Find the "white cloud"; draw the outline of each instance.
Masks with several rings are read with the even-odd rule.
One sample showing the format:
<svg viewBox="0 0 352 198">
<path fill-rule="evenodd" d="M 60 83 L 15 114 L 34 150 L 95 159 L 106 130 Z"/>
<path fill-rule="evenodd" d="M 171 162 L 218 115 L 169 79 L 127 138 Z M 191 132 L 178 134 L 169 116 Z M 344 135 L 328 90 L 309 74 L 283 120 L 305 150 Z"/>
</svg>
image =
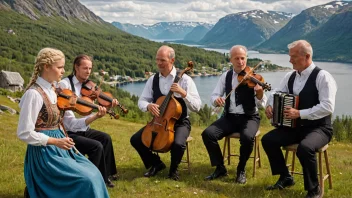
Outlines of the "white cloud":
<svg viewBox="0 0 352 198">
<path fill-rule="evenodd" d="M 231 0 L 140 0 L 136 1 L 120 0 L 78 0 L 97 15 L 109 22 L 117 21 L 122 23 L 143 24 L 152 24 L 164 21 L 192 21 L 216 23 L 221 18 L 227 15 L 239 12 L 243 12 L 251 10 L 260 9 L 266 11 L 270 10 L 288 12 L 298 14 L 303 10 L 313 6 L 324 4 L 329 2 L 332 0 L 235 0 L 237 1 Z"/>
</svg>

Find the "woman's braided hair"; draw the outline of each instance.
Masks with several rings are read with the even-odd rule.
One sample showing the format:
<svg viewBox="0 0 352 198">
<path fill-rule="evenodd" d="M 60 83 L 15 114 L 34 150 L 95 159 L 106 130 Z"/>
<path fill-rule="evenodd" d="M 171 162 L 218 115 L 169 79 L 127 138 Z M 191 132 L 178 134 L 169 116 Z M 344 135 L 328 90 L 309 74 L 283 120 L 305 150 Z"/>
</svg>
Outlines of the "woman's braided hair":
<svg viewBox="0 0 352 198">
<path fill-rule="evenodd" d="M 52 48 L 42 48 L 44 49 L 40 50 L 35 60 L 34 70 L 30 81 L 26 88 L 26 90 L 32 86 L 36 81 L 37 79 L 41 74 L 45 65 L 49 65 L 49 66 L 53 65 L 56 61 L 60 60 L 65 57 L 62 51 Z"/>
</svg>

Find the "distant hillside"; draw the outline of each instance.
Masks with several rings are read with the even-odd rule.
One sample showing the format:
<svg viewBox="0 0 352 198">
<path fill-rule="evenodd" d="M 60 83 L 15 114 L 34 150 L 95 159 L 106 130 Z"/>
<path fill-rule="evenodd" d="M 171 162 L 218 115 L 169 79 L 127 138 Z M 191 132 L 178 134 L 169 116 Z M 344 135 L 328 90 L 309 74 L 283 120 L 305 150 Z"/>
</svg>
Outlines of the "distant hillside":
<svg viewBox="0 0 352 198">
<path fill-rule="evenodd" d="M 313 32 L 307 35 L 306 38 L 308 40 L 312 43 L 314 50 L 314 58 L 320 60 L 331 61 L 352 62 L 352 10 L 352 6 L 347 6 L 337 13 L 330 17 L 328 21 Z"/>
<path fill-rule="evenodd" d="M 103 69 L 111 74 L 128 75 L 133 77 L 138 76 L 143 77 L 145 71 L 156 71 L 154 56 L 161 43 L 152 42 L 142 38 L 131 35 L 119 30 L 110 24 L 101 20 L 90 11 L 82 8 L 82 12 L 73 7 L 67 5 L 79 5 L 78 0 L 48 0 L 44 1 L 38 0 L 17 1 L 19 0 L 5 1 L 1 0 L 0 5 L 0 69 L 20 72 L 27 83 L 32 71 L 34 59 L 39 50 L 44 47 L 54 47 L 63 51 L 66 56 L 66 70 L 68 74 L 72 69 L 72 59 L 77 55 L 81 53 L 86 53 L 94 57 L 94 70 Z M 176 49 L 176 66 L 182 68 L 186 66 L 187 61 L 192 60 L 195 62 L 195 67 L 210 66 L 226 63 L 226 57 L 219 53 L 207 51 L 197 48 L 192 48 L 180 45 L 170 45 Z M 47 5 L 56 5 L 57 1 L 61 4 L 57 7 L 49 6 L 52 10 L 49 17 L 44 9 L 37 9 L 37 7 L 43 8 Z M 36 18 L 31 17 L 18 10 L 28 10 L 24 13 L 35 13 Z M 92 16 L 92 21 L 82 19 L 83 15 Z M 64 15 L 65 12 L 71 13 L 71 15 Z"/>
<path fill-rule="evenodd" d="M 42 16 L 51 17 L 56 16 L 60 16 L 67 20 L 76 19 L 87 22 L 91 22 L 102 23 L 104 22 L 101 18 L 97 16 L 88 9 L 77 0 L 45 0 L 0 0 L 0 9 L 9 10 L 13 10 L 21 14 L 23 14 L 34 20 L 38 19 Z"/>
<path fill-rule="evenodd" d="M 285 25 L 291 18 L 292 14 L 288 13 L 271 11 L 267 12 L 260 10 L 251 10 L 253 11 L 243 12 L 228 15 L 220 19 L 215 25 L 198 43 L 209 47 L 228 48 L 236 44 L 241 44 L 246 46 L 249 48 L 254 48 L 268 39 L 277 31 Z"/>
<path fill-rule="evenodd" d="M 162 22 L 151 25 L 135 25 L 126 23 L 126 24 L 115 22 L 111 23 L 118 28 L 122 30 L 131 34 L 143 37 L 149 39 L 182 39 L 188 34 L 193 31 L 193 29 L 200 26 L 203 27 L 211 27 L 212 25 L 211 24 L 196 22 L 191 22 L 179 21 L 175 22 Z"/>
<path fill-rule="evenodd" d="M 266 52 L 286 53 L 288 50 L 286 45 L 295 40 L 302 39 L 306 39 L 312 43 L 314 52 L 314 59 L 330 61 L 345 61 L 352 62 L 352 55 L 351 51 L 352 41 L 352 32 L 351 13 L 352 3 L 345 1 L 334 1 L 327 4 L 317 6 L 306 9 L 296 16 L 284 27 L 277 32 L 272 37 L 257 48 L 259 51 Z"/>
<path fill-rule="evenodd" d="M 183 40 L 186 41 L 198 42 L 199 41 L 209 32 L 214 25 L 213 25 L 207 24 L 209 25 L 200 25 L 196 27 L 189 33 L 185 36 Z"/>
</svg>

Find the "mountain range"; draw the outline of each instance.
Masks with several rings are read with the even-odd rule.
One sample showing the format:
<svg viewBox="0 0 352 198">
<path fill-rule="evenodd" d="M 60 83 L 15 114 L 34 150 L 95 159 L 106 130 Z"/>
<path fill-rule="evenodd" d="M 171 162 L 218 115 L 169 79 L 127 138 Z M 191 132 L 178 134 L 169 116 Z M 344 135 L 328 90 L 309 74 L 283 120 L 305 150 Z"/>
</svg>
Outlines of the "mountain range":
<svg viewBox="0 0 352 198">
<path fill-rule="evenodd" d="M 251 10 L 253 11 L 243 12 L 228 15 L 220 19 L 215 25 L 199 42 L 199 44 L 204 45 L 211 47 L 229 48 L 234 45 L 237 44 L 245 45 L 249 48 L 253 48 L 257 46 L 268 39 L 277 31 L 281 28 L 292 18 L 292 14 L 288 13 L 271 11 L 265 12 L 261 10 Z"/>
<path fill-rule="evenodd" d="M 309 8 L 303 11 L 298 15 L 294 17 L 282 28 L 278 31 L 269 39 L 256 48 L 263 52 L 276 52 L 283 53 L 287 52 L 287 44 L 295 40 L 304 39 L 310 41 L 313 47 L 314 54 L 314 58 L 318 60 L 333 61 L 341 61 L 352 62 L 352 3 L 347 1 L 334 1 L 329 3 Z"/>
<path fill-rule="evenodd" d="M 120 29 L 131 34 L 149 39 L 165 39 L 163 40 L 171 39 L 175 40 L 176 39 L 182 40 L 185 38 L 188 40 L 196 41 L 200 40 L 194 36 L 194 34 L 198 35 L 201 34 L 203 35 L 214 26 L 212 24 L 197 22 L 193 22 L 177 21 L 175 22 L 162 22 L 151 25 L 135 25 L 127 23 L 112 22 L 113 25 Z"/>
<path fill-rule="evenodd" d="M 352 2 L 348 1 L 333 1 L 329 3 L 312 7 L 305 10 L 295 16 L 290 13 L 275 11 L 269 11 L 255 10 L 230 14 L 222 18 L 213 26 L 206 27 L 201 25 L 194 27 L 192 31 L 187 35 L 183 37 L 180 34 L 176 37 L 172 37 L 173 32 L 168 31 L 169 27 L 164 25 L 165 30 L 160 29 L 163 33 L 163 37 L 157 37 L 161 39 L 172 38 L 182 39 L 174 42 L 195 44 L 213 48 L 221 48 L 228 49 L 232 46 L 238 44 L 244 45 L 249 49 L 258 51 L 264 53 L 288 53 L 287 45 L 295 40 L 302 39 L 308 40 L 313 46 L 315 60 L 331 61 L 352 62 L 352 33 L 351 12 Z M 146 38 L 157 39 L 152 34 L 144 35 L 142 33 L 138 35 Z M 142 28 L 147 28 L 142 25 L 134 26 L 140 33 Z M 134 34 L 130 28 L 125 28 L 124 31 Z"/>
</svg>

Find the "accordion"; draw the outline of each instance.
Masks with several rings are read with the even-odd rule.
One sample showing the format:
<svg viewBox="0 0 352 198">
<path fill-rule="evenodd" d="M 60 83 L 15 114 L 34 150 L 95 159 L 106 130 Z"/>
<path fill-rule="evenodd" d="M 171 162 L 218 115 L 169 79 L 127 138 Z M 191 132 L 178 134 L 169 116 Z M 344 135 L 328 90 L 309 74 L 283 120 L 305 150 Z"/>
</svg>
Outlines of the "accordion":
<svg viewBox="0 0 352 198">
<path fill-rule="evenodd" d="M 273 105 L 273 115 L 272 122 L 271 124 L 276 127 L 280 127 L 284 126 L 288 127 L 295 128 L 297 123 L 297 119 L 288 119 L 284 118 L 284 113 L 285 107 L 291 107 L 297 109 L 298 109 L 299 97 L 295 95 L 281 92 L 278 92 L 274 94 Z"/>
</svg>

